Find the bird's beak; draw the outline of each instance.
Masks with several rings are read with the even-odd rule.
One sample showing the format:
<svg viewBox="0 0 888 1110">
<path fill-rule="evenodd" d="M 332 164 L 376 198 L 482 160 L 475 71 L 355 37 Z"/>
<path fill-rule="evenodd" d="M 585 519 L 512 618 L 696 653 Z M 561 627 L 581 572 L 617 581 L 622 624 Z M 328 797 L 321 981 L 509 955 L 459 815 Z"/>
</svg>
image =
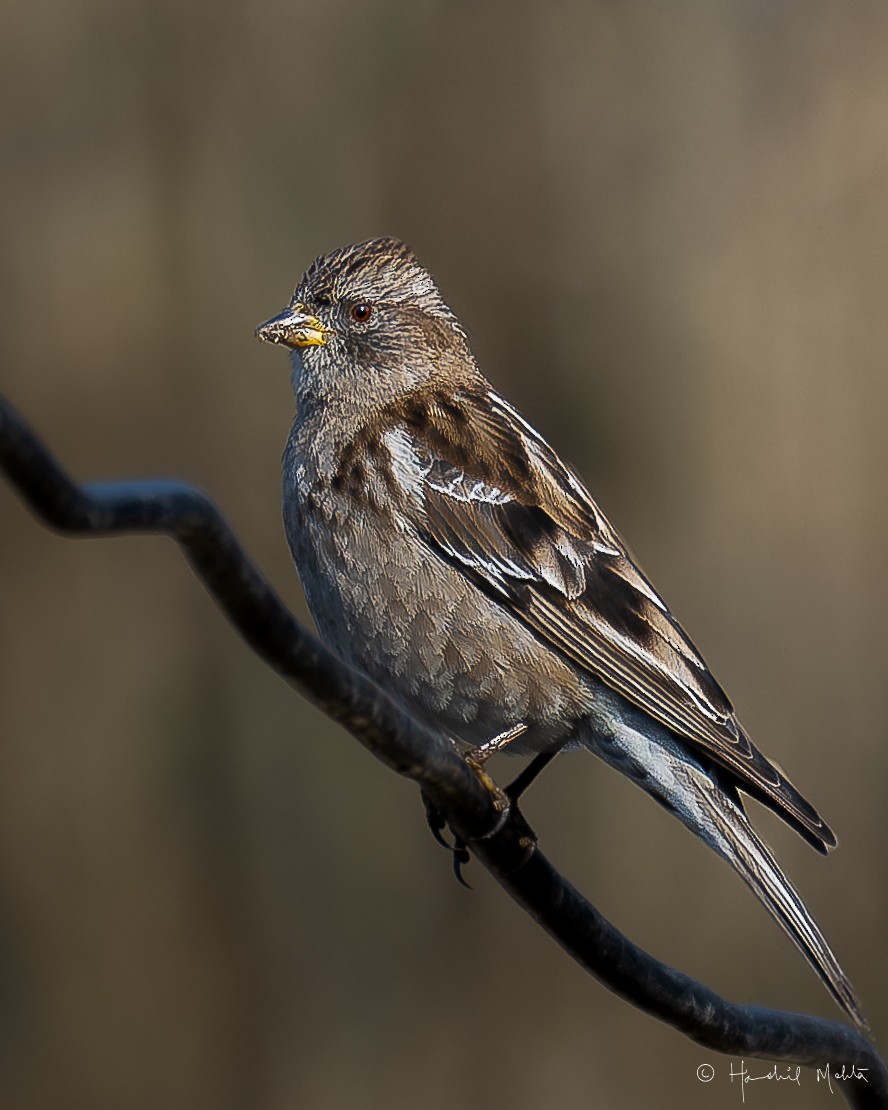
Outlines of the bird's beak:
<svg viewBox="0 0 888 1110">
<path fill-rule="evenodd" d="M 296 303 L 290 306 L 281 313 L 265 322 L 256 329 L 256 336 L 261 340 L 276 344 L 281 344 L 293 349 L 326 344 L 331 331 L 316 317 L 307 312 L 303 304 Z"/>
</svg>

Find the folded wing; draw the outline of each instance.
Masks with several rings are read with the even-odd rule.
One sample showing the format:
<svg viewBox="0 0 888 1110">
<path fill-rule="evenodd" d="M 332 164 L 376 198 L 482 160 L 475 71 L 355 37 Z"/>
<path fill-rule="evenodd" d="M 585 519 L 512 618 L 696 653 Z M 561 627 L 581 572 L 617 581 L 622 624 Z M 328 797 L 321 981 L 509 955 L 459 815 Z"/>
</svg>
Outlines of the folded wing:
<svg viewBox="0 0 888 1110">
<path fill-rule="evenodd" d="M 731 773 L 739 786 L 768 804 L 822 852 L 836 843 L 831 830 L 785 777 L 751 743 L 721 687 L 581 483 L 518 412 L 491 390 L 472 394 L 414 400 L 401 425 L 423 476 L 414 525 L 426 542 L 516 616 L 546 644 L 597 677 Z"/>
</svg>

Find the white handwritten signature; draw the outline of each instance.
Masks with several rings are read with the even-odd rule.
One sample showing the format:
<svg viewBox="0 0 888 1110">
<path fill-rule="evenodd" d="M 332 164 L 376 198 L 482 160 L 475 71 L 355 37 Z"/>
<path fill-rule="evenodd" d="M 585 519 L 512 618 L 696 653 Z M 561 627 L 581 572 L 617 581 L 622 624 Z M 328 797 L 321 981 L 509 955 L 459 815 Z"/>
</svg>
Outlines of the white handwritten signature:
<svg viewBox="0 0 888 1110">
<path fill-rule="evenodd" d="M 746 1089 L 749 1084 L 761 1081 L 786 1082 L 801 1086 L 802 1067 L 795 1065 L 774 1064 L 765 1072 L 751 1072 L 743 1059 L 738 1067 L 734 1061 L 730 1062 L 726 1075 L 732 1086 L 735 1082 L 739 1083 L 742 1103 L 746 1102 Z M 816 1083 L 826 1082 L 831 1093 L 834 1093 L 833 1082 L 839 1083 L 854 1080 L 869 1082 L 865 1073 L 868 1069 L 852 1065 L 842 1065 L 840 1069 L 835 1069 L 828 1063 L 816 1069 Z M 710 1064 L 700 1064 L 695 1072 L 700 1082 L 709 1083 L 716 1077 L 716 1068 Z"/>
</svg>

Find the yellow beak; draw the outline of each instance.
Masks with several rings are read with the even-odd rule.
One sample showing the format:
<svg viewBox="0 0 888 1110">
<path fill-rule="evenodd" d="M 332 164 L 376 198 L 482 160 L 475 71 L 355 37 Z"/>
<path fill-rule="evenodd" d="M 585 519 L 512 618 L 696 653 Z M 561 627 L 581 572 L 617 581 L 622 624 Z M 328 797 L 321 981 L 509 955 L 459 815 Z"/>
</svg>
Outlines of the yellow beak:
<svg viewBox="0 0 888 1110">
<path fill-rule="evenodd" d="M 298 303 L 290 306 L 281 313 L 265 322 L 256 329 L 256 336 L 261 340 L 276 344 L 281 344 L 293 349 L 326 344 L 328 335 L 332 332 L 316 317 L 307 312 L 304 305 Z"/>
</svg>

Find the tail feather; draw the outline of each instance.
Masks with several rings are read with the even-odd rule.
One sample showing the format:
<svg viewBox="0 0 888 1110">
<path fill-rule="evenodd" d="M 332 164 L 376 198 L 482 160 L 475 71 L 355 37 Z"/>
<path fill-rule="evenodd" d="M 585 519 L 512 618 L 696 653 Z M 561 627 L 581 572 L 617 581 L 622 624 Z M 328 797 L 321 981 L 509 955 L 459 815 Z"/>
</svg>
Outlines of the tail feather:
<svg viewBox="0 0 888 1110">
<path fill-rule="evenodd" d="M 798 894 L 783 873 L 771 852 L 755 831 L 742 809 L 708 778 L 700 779 L 700 800 L 711 819 L 716 838 L 709 842 L 735 869 L 805 956 L 836 1001 L 859 1029 L 866 1032 L 868 1027 L 852 984 L 842 969 L 822 933 Z"/>
<path fill-rule="evenodd" d="M 668 730 L 652 727 L 650 720 L 640 720 L 636 711 L 623 708 L 621 726 L 613 728 L 614 714 L 609 718 L 609 728 L 588 728 L 581 741 L 605 761 L 632 780 L 667 809 L 734 868 L 808 960 L 834 999 L 861 1031 L 869 1030 L 853 987 L 801 899 L 782 872 L 773 855 L 754 830 L 743 809 L 734 784 L 723 779 L 717 770 L 703 767 Z"/>
</svg>

